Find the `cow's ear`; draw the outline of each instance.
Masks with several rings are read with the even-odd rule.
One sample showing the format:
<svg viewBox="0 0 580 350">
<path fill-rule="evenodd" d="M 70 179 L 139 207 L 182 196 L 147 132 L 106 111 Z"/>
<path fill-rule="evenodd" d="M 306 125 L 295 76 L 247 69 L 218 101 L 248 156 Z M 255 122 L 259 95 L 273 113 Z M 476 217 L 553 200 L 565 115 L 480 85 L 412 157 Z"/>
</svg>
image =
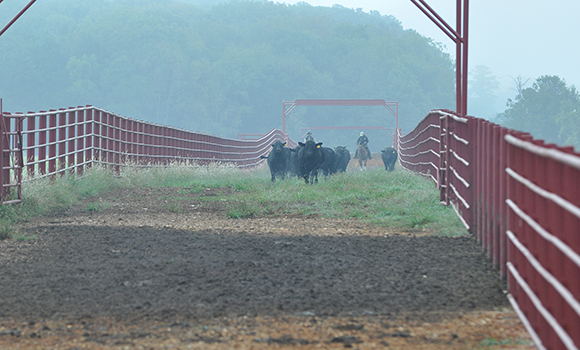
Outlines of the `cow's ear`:
<svg viewBox="0 0 580 350">
<path fill-rule="evenodd" d="M 317 148 L 320 148 L 321 147 L 323 143 L 321 142 L 320 142 L 316 144 Z"/>
<path fill-rule="evenodd" d="M 301 142 L 298 142 L 298 143 L 300 146 L 304 146 L 305 144 Z"/>
<path fill-rule="evenodd" d="M 287 142 L 284 142 L 283 146 L 286 146 L 287 144 Z"/>
</svg>

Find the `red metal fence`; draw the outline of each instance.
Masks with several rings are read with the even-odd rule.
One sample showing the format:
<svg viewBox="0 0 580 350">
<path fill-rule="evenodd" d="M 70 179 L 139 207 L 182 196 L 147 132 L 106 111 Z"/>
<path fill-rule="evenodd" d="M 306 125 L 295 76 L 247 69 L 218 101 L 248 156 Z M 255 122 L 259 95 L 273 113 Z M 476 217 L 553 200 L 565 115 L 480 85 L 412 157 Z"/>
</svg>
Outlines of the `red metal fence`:
<svg viewBox="0 0 580 350">
<path fill-rule="evenodd" d="M 429 113 L 413 131 L 403 136 L 398 129 L 396 140 L 402 167 L 429 177 L 439 186 L 441 204 L 452 206 L 466 227 L 475 234 L 502 275 L 507 277 L 510 293 L 508 297 L 539 348 L 560 349 L 574 349 L 580 346 L 580 157 L 571 147 L 558 147 L 533 138 L 528 134 L 505 128 L 482 119 L 462 116 L 448 110 L 436 110 Z M 275 140 L 287 141 L 291 148 L 297 145 L 277 128 L 255 140 L 236 140 L 154 124 L 123 117 L 92 106 L 46 111 L 23 114 L 2 114 L 0 149 L 0 181 L 3 185 L 2 203 L 10 203 L 21 199 L 19 183 L 42 177 L 70 172 L 81 173 L 86 166 L 97 163 L 117 168 L 128 165 L 146 166 L 185 162 L 199 163 L 226 162 L 241 167 L 252 167 L 260 164 Z"/>
<path fill-rule="evenodd" d="M 426 175 L 435 181 L 440 191 L 440 201 L 453 207 L 467 228 L 475 234 L 502 275 L 508 279 L 510 301 L 539 348 L 556 349 L 577 349 L 580 345 L 580 154 L 575 152 L 572 147 L 558 147 L 533 138 L 528 134 L 505 128 L 485 120 L 472 117 L 463 117 L 446 110 L 431 111 L 408 135 L 399 135 L 400 162 L 404 168 Z"/>
<path fill-rule="evenodd" d="M 2 132 L 0 165 L 3 170 L 0 174 L 0 180 L 4 190 L 0 192 L 0 198 L 4 204 L 21 201 L 20 183 L 43 177 L 70 172 L 82 173 L 84 167 L 97 163 L 113 167 L 117 170 L 122 166 L 129 165 L 138 166 L 165 165 L 173 163 L 186 163 L 203 164 L 209 162 L 220 162 L 231 163 L 241 168 L 254 167 L 265 161 L 259 157 L 269 153 L 271 144 L 276 140 L 287 141 L 289 147 L 296 147 L 296 143 L 278 129 L 273 130 L 257 139 L 249 140 L 239 140 L 219 137 L 141 121 L 120 116 L 92 106 L 81 107 L 22 114 L 2 113 Z"/>
</svg>

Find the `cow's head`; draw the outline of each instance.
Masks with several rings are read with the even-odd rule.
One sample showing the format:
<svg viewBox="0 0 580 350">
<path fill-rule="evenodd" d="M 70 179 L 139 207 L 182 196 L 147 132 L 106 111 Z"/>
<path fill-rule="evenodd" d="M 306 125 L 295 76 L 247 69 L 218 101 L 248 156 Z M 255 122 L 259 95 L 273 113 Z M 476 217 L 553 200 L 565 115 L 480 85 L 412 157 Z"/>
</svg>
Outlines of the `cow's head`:
<svg viewBox="0 0 580 350">
<path fill-rule="evenodd" d="M 283 148 L 286 144 L 279 141 L 275 141 L 271 146 L 273 147 L 273 152 L 279 153 L 283 152 Z"/>
<path fill-rule="evenodd" d="M 321 142 L 316 143 L 313 141 L 307 141 L 304 143 L 300 143 L 300 145 L 304 147 L 306 156 L 309 157 L 313 156 L 317 150 L 318 149 L 322 146 L 323 143 Z"/>
</svg>

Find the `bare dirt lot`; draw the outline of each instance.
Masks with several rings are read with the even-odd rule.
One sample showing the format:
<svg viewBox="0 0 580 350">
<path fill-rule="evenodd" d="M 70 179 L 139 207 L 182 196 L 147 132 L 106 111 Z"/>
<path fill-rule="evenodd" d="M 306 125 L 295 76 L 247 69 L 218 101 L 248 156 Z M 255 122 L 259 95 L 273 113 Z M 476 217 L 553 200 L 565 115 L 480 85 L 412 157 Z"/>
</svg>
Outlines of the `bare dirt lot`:
<svg viewBox="0 0 580 350">
<path fill-rule="evenodd" d="M 28 241 L 0 241 L 0 349 L 291 349 L 340 348 L 377 349 L 533 349 L 530 339 L 506 299 L 504 282 L 500 280 L 473 237 L 445 238 L 428 234 L 391 232 L 351 219 L 328 219 L 316 217 L 281 217 L 238 219 L 227 218 L 223 202 L 200 200 L 224 190 L 206 189 L 200 193 L 188 193 L 170 188 L 122 189 L 96 198 L 89 198 L 80 205 L 56 216 L 34 219 L 22 226 L 21 232 L 38 237 Z"/>
</svg>

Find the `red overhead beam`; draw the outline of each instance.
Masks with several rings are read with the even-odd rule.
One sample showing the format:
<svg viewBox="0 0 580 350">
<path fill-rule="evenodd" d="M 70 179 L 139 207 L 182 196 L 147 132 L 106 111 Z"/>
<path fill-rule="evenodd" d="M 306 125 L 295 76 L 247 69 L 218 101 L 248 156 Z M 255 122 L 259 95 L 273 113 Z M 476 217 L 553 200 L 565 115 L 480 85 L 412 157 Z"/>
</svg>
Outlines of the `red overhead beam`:
<svg viewBox="0 0 580 350">
<path fill-rule="evenodd" d="M 448 36 L 456 43 L 456 112 L 463 116 L 467 115 L 467 100 L 468 78 L 468 24 L 469 0 L 457 0 L 456 7 L 456 28 L 454 29 L 427 4 L 425 0 L 410 0 Z"/>
<path fill-rule="evenodd" d="M 32 0 L 11 20 L 0 32 L 0 36 L 13 24 L 21 17 L 24 12 L 25 12 L 33 5 L 36 0 Z M 0 0 L 0 4 L 2 1 L 4 0 Z"/>
<path fill-rule="evenodd" d="M 384 106 L 388 103 L 396 103 L 394 102 L 388 102 L 384 100 L 376 99 L 378 100 L 364 100 L 366 99 L 358 100 L 336 100 L 322 99 L 318 100 L 314 99 L 299 99 L 292 102 L 285 102 L 291 104 L 307 106 L 357 106 Z"/>
<path fill-rule="evenodd" d="M 298 106 L 383 106 L 389 110 L 396 118 L 396 127 L 398 130 L 398 102 L 379 99 L 312 99 L 299 99 L 294 101 L 283 101 L 283 120 L 282 131 L 286 133 L 285 127 L 286 125 L 286 117 Z"/>
</svg>

